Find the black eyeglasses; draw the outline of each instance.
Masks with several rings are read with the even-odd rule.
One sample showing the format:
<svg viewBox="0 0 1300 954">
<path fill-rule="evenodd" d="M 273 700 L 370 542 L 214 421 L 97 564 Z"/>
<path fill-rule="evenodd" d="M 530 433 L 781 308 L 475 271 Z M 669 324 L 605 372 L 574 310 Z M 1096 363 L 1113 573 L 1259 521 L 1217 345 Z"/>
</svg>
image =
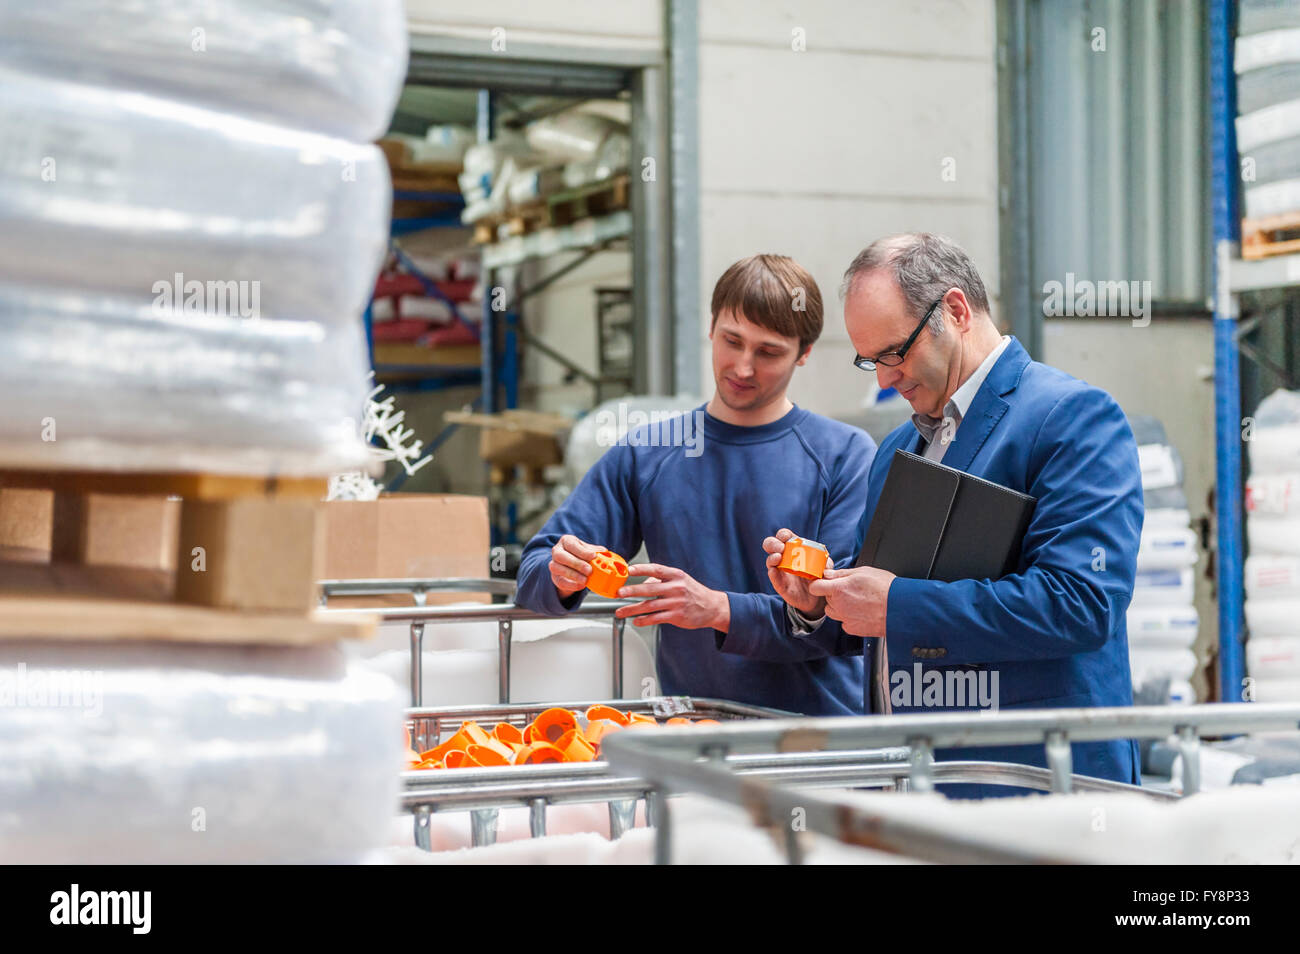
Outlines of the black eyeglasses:
<svg viewBox="0 0 1300 954">
<path fill-rule="evenodd" d="M 936 308 L 944 300 L 942 296 L 929 307 L 921 320 L 902 346 L 898 350 L 884 353 L 873 359 L 857 355 L 854 360 L 854 365 L 860 369 L 872 372 L 879 365 L 890 367 L 899 365 L 903 362 L 908 351 Z"/>
</svg>

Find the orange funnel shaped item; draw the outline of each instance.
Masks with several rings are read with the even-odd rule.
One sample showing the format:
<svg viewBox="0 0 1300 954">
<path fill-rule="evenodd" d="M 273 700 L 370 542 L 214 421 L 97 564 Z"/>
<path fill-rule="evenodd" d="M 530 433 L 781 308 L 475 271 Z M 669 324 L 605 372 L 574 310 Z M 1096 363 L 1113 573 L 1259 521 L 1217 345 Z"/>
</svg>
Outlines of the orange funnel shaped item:
<svg viewBox="0 0 1300 954">
<path fill-rule="evenodd" d="M 588 579 L 587 588 L 598 595 L 610 598 L 616 598 L 619 589 L 628 582 L 628 564 L 622 557 L 605 549 L 589 561 L 593 567 Z"/>
</svg>

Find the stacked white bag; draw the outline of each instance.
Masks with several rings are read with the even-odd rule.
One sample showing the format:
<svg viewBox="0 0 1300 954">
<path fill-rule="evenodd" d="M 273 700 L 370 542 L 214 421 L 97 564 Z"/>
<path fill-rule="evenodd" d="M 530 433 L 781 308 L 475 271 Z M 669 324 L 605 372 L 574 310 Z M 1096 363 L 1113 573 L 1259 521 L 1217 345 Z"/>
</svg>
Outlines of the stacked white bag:
<svg viewBox="0 0 1300 954">
<path fill-rule="evenodd" d="M 1198 665 L 1193 649 L 1197 636 L 1199 619 L 1194 603 L 1194 565 L 1197 561 L 1196 534 L 1190 526 L 1190 514 L 1183 486 L 1183 463 L 1177 451 L 1168 442 L 1162 424 L 1153 417 L 1135 416 L 1130 420 L 1138 443 L 1143 485 L 1145 516 L 1138 554 L 1134 595 L 1126 618 L 1134 689 L 1167 681 L 1170 703 L 1196 702 L 1190 680 Z"/>
<path fill-rule="evenodd" d="M 1236 126 L 1239 152 L 1243 160 L 1243 200 L 1245 217 L 1255 219 L 1300 211 L 1300 0 L 1241 0 L 1234 63 L 1237 79 L 1238 116 Z"/>
<path fill-rule="evenodd" d="M 1247 626 L 1246 669 L 1253 682 L 1255 701 L 1300 701 L 1300 392 L 1278 390 L 1261 402 L 1254 417 L 1254 429 L 1247 444 L 1251 471 L 1246 490 L 1247 534 L 1250 555 L 1244 566 L 1245 616 Z"/>
<path fill-rule="evenodd" d="M 27 467 L 318 475 L 358 468 L 368 457 L 357 427 L 369 391 L 362 316 L 386 245 L 391 197 L 387 165 L 372 141 L 387 126 L 406 72 L 407 45 L 402 0 L 47 0 L 0 5 L 0 339 L 6 361 L 0 380 L 0 465 Z M 0 644 L 0 863 L 340 862 L 360 860 L 383 843 L 397 797 L 403 747 L 401 697 L 390 682 L 351 664 L 340 648 L 83 642 L 71 631 L 62 640 Z"/>
<path fill-rule="evenodd" d="M 387 242 L 391 184 L 384 157 L 370 142 L 386 128 L 404 78 L 407 52 L 403 5 L 397 0 L 157 0 L 107 4 L 92 0 L 53 0 L 0 8 L 0 87 L 0 331 L 8 359 L 0 390 L 0 452 L 7 464 L 149 470 L 200 470 L 256 474 L 326 474 L 357 467 L 366 459 L 355 422 L 365 404 L 367 366 L 361 317 Z M 40 439 L 47 419 L 55 422 L 55 439 Z"/>
</svg>

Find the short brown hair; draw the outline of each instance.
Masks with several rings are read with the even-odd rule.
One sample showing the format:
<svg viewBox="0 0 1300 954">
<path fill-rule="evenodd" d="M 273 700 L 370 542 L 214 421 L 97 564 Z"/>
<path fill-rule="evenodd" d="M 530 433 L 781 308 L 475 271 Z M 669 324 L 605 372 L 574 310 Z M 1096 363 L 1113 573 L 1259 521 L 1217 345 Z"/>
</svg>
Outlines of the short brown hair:
<svg viewBox="0 0 1300 954">
<path fill-rule="evenodd" d="M 760 326 L 783 336 L 798 338 L 800 354 L 819 338 L 823 324 L 823 303 L 818 285 L 805 269 L 788 256 L 761 254 L 740 260 L 726 270 L 715 285 L 711 305 L 712 318 L 711 331 L 723 311 L 731 311 Z"/>
</svg>

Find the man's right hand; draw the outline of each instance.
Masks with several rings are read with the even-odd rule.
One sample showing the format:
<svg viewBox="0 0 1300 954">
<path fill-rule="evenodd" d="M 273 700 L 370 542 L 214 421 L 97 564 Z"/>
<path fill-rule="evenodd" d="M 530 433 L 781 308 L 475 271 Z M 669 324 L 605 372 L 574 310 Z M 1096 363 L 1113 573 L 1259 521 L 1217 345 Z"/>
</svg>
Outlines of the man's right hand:
<svg viewBox="0 0 1300 954">
<path fill-rule="evenodd" d="M 567 598 L 585 588 L 592 569 L 589 561 L 606 548 L 589 544 L 570 534 L 564 534 L 552 549 L 552 556 L 548 567 L 554 584 L 561 598 Z"/>
<path fill-rule="evenodd" d="M 775 535 L 764 539 L 763 548 L 769 554 L 767 558 L 767 570 L 769 578 L 775 590 L 787 603 L 811 618 L 822 617 L 825 613 L 825 598 L 811 595 L 808 588 L 812 582 L 778 568 L 786 541 L 798 535 L 783 527 Z"/>
</svg>

